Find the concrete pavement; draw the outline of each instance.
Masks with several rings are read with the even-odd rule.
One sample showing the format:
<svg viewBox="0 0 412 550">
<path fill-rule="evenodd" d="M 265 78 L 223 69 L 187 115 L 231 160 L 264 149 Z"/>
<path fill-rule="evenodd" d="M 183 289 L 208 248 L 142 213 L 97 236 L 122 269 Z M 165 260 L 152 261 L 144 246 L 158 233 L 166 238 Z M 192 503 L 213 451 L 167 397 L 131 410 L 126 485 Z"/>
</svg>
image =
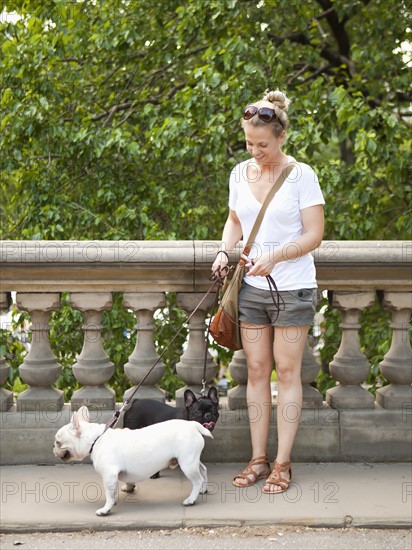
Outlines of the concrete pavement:
<svg viewBox="0 0 412 550">
<path fill-rule="evenodd" d="M 232 486 L 232 478 L 246 465 L 236 464 L 208 463 L 209 486 L 207 494 L 199 496 L 195 506 L 185 508 L 181 503 L 190 491 L 190 485 L 179 469 L 161 471 L 161 479 L 147 480 L 139 484 L 132 496 L 119 491 L 119 503 L 108 517 L 97 517 L 94 512 L 105 502 L 101 480 L 91 464 L 75 464 L 2 466 L 1 471 L 1 531 L 5 532 L 73 530 L 160 529 L 201 526 L 206 527 L 256 525 L 266 524 L 320 527 L 359 527 L 402 528 L 412 527 L 412 466 L 408 463 L 298 463 L 293 466 L 293 483 L 287 493 L 279 495 L 266 495 L 261 492 L 263 480 L 251 487 L 242 489 Z"/>
</svg>

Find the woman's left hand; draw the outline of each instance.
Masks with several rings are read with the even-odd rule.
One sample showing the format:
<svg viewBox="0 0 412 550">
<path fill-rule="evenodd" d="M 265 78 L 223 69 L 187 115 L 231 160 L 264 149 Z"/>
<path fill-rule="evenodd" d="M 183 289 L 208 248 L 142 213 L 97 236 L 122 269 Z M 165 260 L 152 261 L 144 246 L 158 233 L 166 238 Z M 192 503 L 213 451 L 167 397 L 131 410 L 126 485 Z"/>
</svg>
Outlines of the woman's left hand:
<svg viewBox="0 0 412 550">
<path fill-rule="evenodd" d="M 261 258 L 257 260 L 254 259 L 245 264 L 248 269 L 247 275 L 254 276 L 266 276 L 270 275 L 273 270 L 275 263 L 274 261 L 269 259 L 269 255 L 265 254 Z"/>
</svg>

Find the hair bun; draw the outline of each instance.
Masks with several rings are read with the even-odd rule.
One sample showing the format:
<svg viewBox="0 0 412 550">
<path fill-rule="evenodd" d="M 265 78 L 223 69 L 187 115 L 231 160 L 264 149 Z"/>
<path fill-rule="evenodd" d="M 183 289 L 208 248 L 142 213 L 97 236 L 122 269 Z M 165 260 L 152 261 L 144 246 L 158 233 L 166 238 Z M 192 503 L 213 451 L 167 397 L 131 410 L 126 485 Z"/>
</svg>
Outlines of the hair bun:
<svg viewBox="0 0 412 550">
<path fill-rule="evenodd" d="M 290 103 L 291 102 L 283 92 L 279 90 L 271 91 L 267 90 L 264 95 L 262 99 L 268 101 L 272 103 L 284 111 L 287 111 Z"/>
</svg>

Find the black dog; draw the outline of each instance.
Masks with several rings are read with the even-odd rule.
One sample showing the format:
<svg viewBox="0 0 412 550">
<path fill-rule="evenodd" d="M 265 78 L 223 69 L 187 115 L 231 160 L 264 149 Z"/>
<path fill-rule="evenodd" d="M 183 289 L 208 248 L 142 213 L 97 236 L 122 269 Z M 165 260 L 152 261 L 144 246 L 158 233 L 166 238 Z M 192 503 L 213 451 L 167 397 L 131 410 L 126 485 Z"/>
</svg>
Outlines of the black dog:
<svg viewBox="0 0 412 550">
<path fill-rule="evenodd" d="M 161 422 L 173 419 L 180 419 L 193 421 L 197 421 L 210 431 L 214 429 L 216 423 L 219 417 L 219 408 L 218 393 L 216 387 L 210 387 L 207 397 L 199 397 L 199 400 L 191 390 L 185 390 L 184 394 L 185 408 L 172 407 L 161 402 L 151 399 L 134 400 L 129 409 L 125 411 L 123 422 L 123 427 L 131 429 L 140 429 Z M 159 472 L 152 476 L 152 478 L 159 478 Z M 131 491 L 131 487 L 127 490 Z"/>
<path fill-rule="evenodd" d="M 184 393 L 185 408 L 172 407 L 158 401 L 150 399 L 135 400 L 127 411 L 125 412 L 123 426 L 130 429 L 138 429 L 161 422 L 173 419 L 181 419 L 195 421 L 199 422 L 210 431 L 212 431 L 219 417 L 219 413 L 218 409 L 219 405 L 217 389 L 213 387 L 209 389 L 207 397 L 201 397 L 197 399 L 194 393 L 190 390 L 186 390 Z"/>
</svg>

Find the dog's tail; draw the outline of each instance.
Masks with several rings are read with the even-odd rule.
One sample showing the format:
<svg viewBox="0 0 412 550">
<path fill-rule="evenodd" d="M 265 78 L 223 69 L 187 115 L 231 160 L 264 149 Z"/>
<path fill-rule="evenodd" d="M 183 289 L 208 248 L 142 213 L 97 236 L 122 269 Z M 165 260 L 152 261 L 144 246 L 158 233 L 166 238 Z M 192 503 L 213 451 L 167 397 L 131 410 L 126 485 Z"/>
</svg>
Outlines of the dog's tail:
<svg viewBox="0 0 412 550">
<path fill-rule="evenodd" d="M 192 423 L 196 425 L 196 427 L 200 433 L 204 436 L 208 437 L 213 438 L 213 436 L 210 431 L 201 424 L 199 422 L 193 421 Z"/>
</svg>

